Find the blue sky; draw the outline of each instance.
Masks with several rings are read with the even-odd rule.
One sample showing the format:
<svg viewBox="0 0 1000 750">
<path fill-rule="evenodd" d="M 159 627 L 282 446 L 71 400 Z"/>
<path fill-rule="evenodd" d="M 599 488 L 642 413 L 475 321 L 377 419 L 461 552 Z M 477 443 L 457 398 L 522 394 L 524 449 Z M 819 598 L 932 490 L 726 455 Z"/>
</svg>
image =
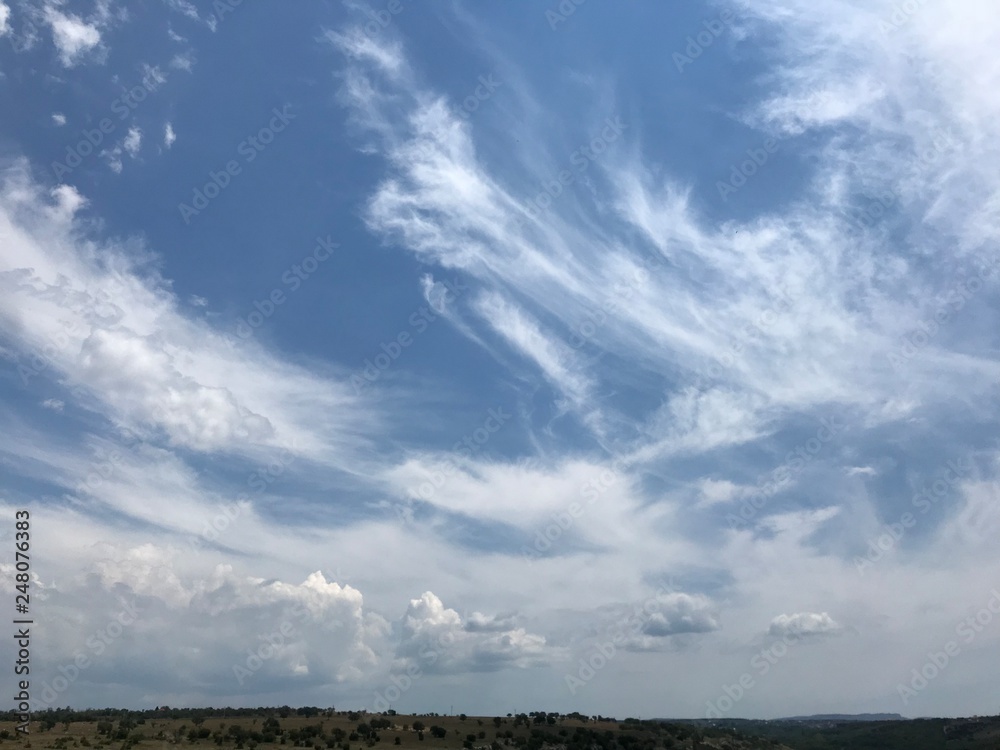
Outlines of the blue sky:
<svg viewBox="0 0 1000 750">
<path fill-rule="evenodd" d="M 31 674 L 39 705 L 324 705 L 493 714 L 535 709 L 646 716 L 775 716 L 838 711 L 960 716 L 995 711 L 1000 622 L 997 485 L 997 226 L 998 23 L 992 5 L 779 0 L 674 3 L 333 3 L 3 0 L 0 7 L 0 497 L 5 523 L 4 591 L 15 594 L 14 512 L 30 509 L 37 644 Z"/>
</svg>

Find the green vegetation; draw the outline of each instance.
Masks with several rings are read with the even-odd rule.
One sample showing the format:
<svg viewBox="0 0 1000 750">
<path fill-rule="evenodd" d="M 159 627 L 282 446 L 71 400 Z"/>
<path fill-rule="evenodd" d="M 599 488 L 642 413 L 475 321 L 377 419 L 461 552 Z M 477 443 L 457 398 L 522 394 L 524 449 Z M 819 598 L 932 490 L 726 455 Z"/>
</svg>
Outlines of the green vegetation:
<svg viewBox="0 0 1000 750">
<path fill-rule="evenodd" d="M 536 711 L 514 715 L 486 717 L 428 715 L 403 716 L 391 711 L 380 714 L 309 707 L 294 709 L 286 706 L 278 708 L 175 709 L 163 707 L 148 711 L 55 709 L 34 715 L 28 738 L 15 731 L 16 715 L 0 712 L 0 744 L 12 746 L 1 750 L 71 750 L 82 747 L 97 750 L 171 750 L 170 746 L 207 750 L 363 750 L 380 746 L 426 750 L 729 750 L 980 750 L 1000 748 L 1000 717 L 866 721 L 819 718 L 775 721 L 734 720 L 641 720 Z"/>
</svg>

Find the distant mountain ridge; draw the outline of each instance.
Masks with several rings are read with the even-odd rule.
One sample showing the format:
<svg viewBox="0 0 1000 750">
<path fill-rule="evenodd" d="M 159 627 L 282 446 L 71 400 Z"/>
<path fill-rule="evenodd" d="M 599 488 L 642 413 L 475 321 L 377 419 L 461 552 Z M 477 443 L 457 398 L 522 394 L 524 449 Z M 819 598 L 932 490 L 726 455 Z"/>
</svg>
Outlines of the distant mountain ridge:
<svg viewBox="0 0 1000 750">
<path fill-rule="evenodd" d="M 866 713 L 862 714 L 822 714 L 803 716 L 787 717 L 775 720 L 778 721 L 857 721 L 861 722 L 868 721 L 905 721 L 906 718 L 896 713 Z"/>
</svg>

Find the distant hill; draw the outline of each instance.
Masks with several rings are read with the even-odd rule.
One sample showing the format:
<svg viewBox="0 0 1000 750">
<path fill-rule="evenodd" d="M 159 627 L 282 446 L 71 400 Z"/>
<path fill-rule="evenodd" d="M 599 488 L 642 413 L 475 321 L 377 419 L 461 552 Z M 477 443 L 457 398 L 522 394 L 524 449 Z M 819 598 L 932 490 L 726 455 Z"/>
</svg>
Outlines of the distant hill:
<svg viewBox="0 0 1000 750">
<path fill-rule="evenodd" d="M 873 721 L 905 721 L 906 718 L 896 713 L 866 713 L 864 714 L 823 714 L 789 717 L 778 719 L 775 721 L 789 721 L 806 722 L 829 721 L 845 722 L 850 721 L 868 722 Z"/>
</svg>

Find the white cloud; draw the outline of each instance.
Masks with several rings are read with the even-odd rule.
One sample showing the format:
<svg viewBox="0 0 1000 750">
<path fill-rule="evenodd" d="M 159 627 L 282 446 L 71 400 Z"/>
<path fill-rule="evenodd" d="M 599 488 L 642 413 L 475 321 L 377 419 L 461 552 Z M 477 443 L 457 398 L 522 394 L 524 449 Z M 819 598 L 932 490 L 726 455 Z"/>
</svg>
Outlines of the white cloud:
<svg viewBox="0 0 1000 750">
<path fill-rule="evenodd" d="M 565 443 L 549 425 L 525 437 L 548 460 L 531 464 L 424 449 L 372 450 L 366 439 L 390 435 L 381 408 L 354 396 L 337 368 L 290 363 L 262 345 L 236 341 L 192 298 L 179 300 L 144 249 L 89 238 L 82 194 L 65 185 L 52 192 L 10 174 L 0 195 L 0 353 L 15 366 L 45 350 L 44 386 L 73 407 L 60 421 L 86 410 L 113 430 L 72 440 L 8 422 L 0 432 L 2 459 L 23 474 L 65 490 L 40 508 L 60 580 L 38 588 L 63 610 L 53 633 L 68 655 L 72 634 L 99 628 L 127 592 L 155 615 L 122 638 L 122 656 L 149 668 L 125 670 L 112 658 L 107 676 L 153 674 L 168 693 L 197 683 L 221 698 L 258 689 L 296 695 L 302 685 L 363 686 L 407 665 L 449 675 L 448 689 L 477 689 L 458 674 L 532 666 L 547 671 L 500 688 L 527 695 L 562 678 L 561 649 L 600 608 L 649 595 L 643 583 L 664 571 L 684 571 L 692 593 L 668 595 L 589 690 L 596 700 L 694 712 L 742 673 L 763 637 L 810 636 L 815 645 L 782 662 L 740 708 L 760 715 L 821 700 L 882 702 L 929 643 L 952 638 L 955 618 L 986 599 L 998 576 L 996 492 L 979 479 L 955 485 L 953 498 L 877 563 L 879 574 L 861 576 L 850 558 L 902 510 L 848 477 L 873 476 L 880 462 L 868 441 L 896 444 L 935 427 L 935 408 L 959 422 L 965 398 L 982 424 L 989 421 L 997 364 L 944 329 L 901 376 L 884 357 L 925 314 L 949 254 L 971 254 L 997 231 L 996 130 L 996 18 L 989 5 L 966 2 L 945 10 L 926 7 L 888 42 L 876 34 L 878 7 L 783 0 L 760 6 L 783 22 L 767 32 L 789 66 L 775 70 L 774 98 L 742 117 L 819 166 L 787 202 L 737 222 L 703 218 L 696 185 L 678 184 L 638 142 L 591 162 L 579 191 L 567 189 L 539 219 L 525 206 L 569 158 L 567 141 L 534 131 L 520 146 L 497 137 L 486 106 L 473 123 L 412 74 L 399 44 L 335 35 L 351 62 L 342 93 L 367 131 L 363 148 L 384 154 L 388 170 L 366 207 L 365 220 L 380 236 L 469 283 L 471 293 L 447 304 L 445 318 L 514 372 L 522 405 L 553 391 L 560 413 L 586 426 Z M 850 425 L 808 465 L 803 482 L 776 479 L 743 527 L 725 530 L 722 505 L 739 499 L 761 472 L 790 463 L 829 409 Z M 880 180 L 899 187 L 900 227 L 855 233 L 841 213 Z M 294 456 L 294 481 L 242 502 L 213 468 L 254 470 L 284 449 Z M 234 682 L 232 667 L 300 603 L 311 615 L 246 688 Z M 994 658 L 955 665 L 953 694 L 980 695 Z M 218 541 L 178 550 L 209 525 L 223 503 L 237 515 Z M 401 524 L 364 514 L 373 484 L 387 507 L 402 499 L 411 512 Z M 954 135 L 947 159 L 920 160 L 939 121 Z M 938 58 L 940 83 L 898 62 L 912 50 Z M 346 559 L 364 583 L 315 572 L 318 560 Z M 392 416 L 410 425 L 426 415 L 399 397 Z M 276 522 L 275 508 L 306 509 L 302 527 Z M 990 299 L 965 320 L 996 327 Z M 303 484 L 321 487 L 322 514 L 313 510 Z M 350 521 L 322 522 L 341 512 L 340 496 L 351 498 Z M 976 647 L 995 656 L 999 641 L 984 632 Z M 117 450 L 111 475 L 85 482 Z M 604 451 L 585 457 L 579 447 L 596 436 Z M 904 253 L 891 239 L 899 228 L 913 236 Z M 329 486 L 344 474 L 357 482 L 342 494 Z M 818 636 L 846 632 L 857 623 L 858 642 Z M 658 679 L 664 672 L 689 675 L 680 687 Z M 128 545 L 100 546 L 121 534 L 130 521 Z M 429 300 L 437 288 L 429 274 L 421 287 Z"/>
<path fill-rule="evenodd" d="M 101 43 L 101 34 L 97 26 L 85 22 L 78 16 L 71 14 L 64 14 L 52 5 L 46 5 L 44 12 L 44 18 L 51 28 L 54 42 L 57 48 L 62 64 L 66 67 L 73 67 L 88 53 L 95 49 Z"/>
<path fill-rule="evenodd" d="M 61 127 L 65 125 L 67 120 L 65 115 L 60 113 L 52 113 L 52 119 L 54 124 Z"/>
<path fill-rule="evenodd" d="M 576 415 L 602 438 L 608 425 L 627 425 L 632 421 L 597 405 L 593 393 L 621 390 L 632 378 L 676 374 L 666 403 L 645 428 L 651 444 L 634 455 L 646 460 L 680 451 L 703 451 L 766 437 L 775 416 L 815 409 L 832 402 L 859 406 L 883 422 L 899 418 L 881 407 L 902 397 L 918 409 L 943 397 L 939 380 L 924 371 L 933 367 L 982 394 L 1000 372 L 989 358 L 945 356 L 949 342 L 937 339 L 942 356 L 909 363 L 913 373 L 904 387 L 885 357 L 919 322 L 929 280 L 918 277 L 906 255 L 887 252 L 879 231 L 848 237 L 845 216 L 851 196 L 830 196 L 830 185 L 844 184 L 847 166 L 879 160 L 871 173 L 889 177 L 880 160 L 886 89 L 863 85 L 827 66 L 788 81 L 794 93 L 762 107 L 755 122 L 784 132 L 862 123 L 874 133 L 871 140 L 851 144 L 865 152 L 832 154 L 807 199 L 753 220 L 716 225 L 702 221 L 691 206 L 691 187 L 653 178 L 637 150 L 609 153 L 587 171 L 588 180 L 601 185 L 601 207 L 628 223 L 638 238 L 626 240 L 606 223 L 588 222 L 577 198 L 567 188 L 540 219 L 531 217 L 524 206 L 551 173 L 528 162 L 526 147 L 503 146 L 513 164 L 501 180 L 490 167 L 499 155 L 478 150 L 468 123 L 437 92 L 419 89 L 398 45 L 349 34 L 334 35 L 352 61 L 341 94 L 385 154 L 389 174 L 369 202 L 368 226 L 426 261 L 465 271 L 477 281 L 475 308 L 513 350 L 531 359 Z M 604 356 L 582 360 L 578 348 L 584 323 L 593 329 L 584 343 Z M 826 105 L 818 109 L 809 97 L 822 78 Z M 633 363 L 629 369 L 602 365 L 612 360 Z M 396 106 L 407 106 L 406 117 L 390 116 Z M 913 132 L 914 152 L 926 141 Z M 906 85 L 921 85 L 914 70 Z M 862 80 L 884 80 L 881 71 Z M 968 228 L 956 222 L 953 229 L 968 234 Z M 914 111 L 910 104 L 890 111 Z M 910 180 L 905 168 L 896 177 Z"/>
<path fill-rule="evenodd" d="M 99 154 L 106 159 L 108 166 L 114 173 L 119 174 L 123 171 L 124 164 L 122 160 L 123 146 L 115 146 L 110 149 L 104 149 Z"/>
<path fill-rule="evenodd" d="M 50 194 L 55 201 L 55 205 L 48 210 L 62 222 L 70 221 L 80 209 L 87 205 L 87 200 L 72 186 L 63 184 L 53 188 Z"/>
<path fill-rule="evenodd" d="M 197 21 L 201 20 L 196 7 L 191 3 L 186 0 L 168 0 L 167 5 L 173 10 L 193 20 Z"/>
<path fill-rule="evenodd" d="M 781 614 L 773 619 L 768 630 L 769 635 L 776 636 L 786 636 L 805 637 L 837 633 L 841 631 L 842 627 L 832 619 L 828 613 L 799 612 L 791 615 Z"/>
<path fill-rule="evenodd" d="M 364 681 L 376 673 L 389 631 L 388 622 L 366 609 L 360 591 L 328 580 L 317 570 L 300 583 L 261 579 L 236 572 L 231 565 L 219 565 L 203 576 L 176 571 L 177 552 L 149 545 L 127 548 L 104 544 L 94 547 L 87 563 L 74 577 L 43 589 L 54 647 L 40 657 L 49 670 L 70 661 L 83 649 L 90 657 L 88 678 L 102 680 L 106 675 L 117 674 L 116 682 L 146 691 L 148 680 L 155 680 L 164 693 L 194 682 L 208 695 L 227 696 L 268 692 L 274 684 L 284 684 L 289 689 Z M 0 588 L 13 588 L 14 566 L 2 566 Z M 249 654 L 268 655 L 255 663 Z M 261 644 L 272 645 L 261 653 Z M 116 620 L 122 627 L 108 625 Z"/>
<path fill-rule="evenodd" d="M 399 72 L 404 68 L 405 62 L 403 58 L 401 45 L 397 42 L 386 42 L 380 43 L 373 39 L 359 28 L 354 28 L 344 32 L 326 31 L 325 36 L 327 40 L 335 45 L 347 55 L 356 60 L 371 62 L 375 64 L 385 71 L 394 74 Z"/>
<path fill-rule="evenodd" d="M 42 406 L 53 411 L 60 412 L 64 410 L 65 404 L 64 402 L 58 399 L 47 399 L 42 402 Z"/>
<path fill-rule="evenodd" d="M 642 633 L 648 636 L 661 637 L 689 633 L 704 633 L 716 630 L 721 626 L 712 611 L 714 607 L 705 596 L 693 596 L 681 593 L 664 595 L 656 601 L 656 611 L 652 612 L 643 624 Z"/>
<path fill-rule="evenodd" d="M 502 621 L 476 613 L 471 627 L 466 626 L 457 612 L 444 606 L 440 599 L 431 592 L 426 592 L 418 599 L 412 600 L 400 623 L 401 638 L 397 651 L 396 669 L 404 669 L 409 665 L 415 665 L 429 673 L 453 673 L 471 671 L 494 671 L 502 668 L 540 666 L 547 662 L 545 639 L 518 627 L 500 628 Z"/>
<path fill-rule="evenodd" d="M 512 615 L 497 615 L 489 616 L 479 612 L 474 612 L 469 615 L 464 624 L 464 628 L 468 631 L 473 632 L 485 632 L 508 631 L 516 628 L 516 618 Z"/>
<path fill-rule="evenodd" d="M 176 140 L 176 135 L 171 123 L 167 122 L 164 128 L 164 132 L 163 141 L 165 146 L 169 149 Z"/>
<path fill-rule="evenodd" d="M 189 73 L 194 67 L 195 59 L 193 52 L 188 51 L 183 53 L 177 54 L 172 58 L 169 64 L 171 68 L 178 70 L 182 70 Z"/>
<path fill-rule="evenodd" d="M 544 331 L 538 321 L 496 293 L 482 295 L 475 303 L 476 312 L 517 351 L 534 362 L 546 378 L 577 410 L 584 411 L 588 409 L 592 385 L 580 374 L 581 364 L 572 348 Z"/>
<path fill-rule="evenodd" d="M 698 503 L 699 507 L 709 507 L 714 505 L 726 503 L 738 496 L 745 488 L 726 480 L 703 479 L 699 484 L 698 488 L 700 496 Z"/>
<path fill-rule="evenodd" d="M 133 158 L 137 155 L 141 147 L 142 137 L 142 131 L 138 126 L 133 126 L 129 128 L 123 142 L 123 148 Z"/>
<path fill-rule="evenodd" d="M 56 188 L 54 206 L 47 203 L 21 168 L 8 171 L 0 188 L 0 223 L 9 238 L 0 254 L 0 284 L 5 287 L 0 313 L 9 331 L 17 331 L 15 345 L 27 353 L 41 349 L 53 336 L 64 342 L 49 358 L 45 376 L 57 379 L 85 403 L 108 410 L 115 423 L 153 434 L 162 430 L 169 443 L 207 451 L 222 450 L 253 451 L 265 446 L 283 446 L 303 455 L 337 456 L 346 446 L 337 435 L 354 420 L 350 386 L 323 380 L 276 360 L 252 344 L 237 344 L 236 337 L 184 317 L 175 298 L 156 277 L 140 270 L 146 259 L 116 246 L 75 245 L 71 218 L 86 202 L 71 186 Z M 313 406 L 306 408 L 298 396 L 304 386 L 313 392 Z M 331 420 L 314 421 L 316 407 L 325 403 Z"/>
<path fill-rule="evenodd" d="M 0 37 L 4 36 L 10 33 L 9 19 L 11 14 L 9 6 L 7 6 L 5 2 L 0 2 Z"/>
</svg>

